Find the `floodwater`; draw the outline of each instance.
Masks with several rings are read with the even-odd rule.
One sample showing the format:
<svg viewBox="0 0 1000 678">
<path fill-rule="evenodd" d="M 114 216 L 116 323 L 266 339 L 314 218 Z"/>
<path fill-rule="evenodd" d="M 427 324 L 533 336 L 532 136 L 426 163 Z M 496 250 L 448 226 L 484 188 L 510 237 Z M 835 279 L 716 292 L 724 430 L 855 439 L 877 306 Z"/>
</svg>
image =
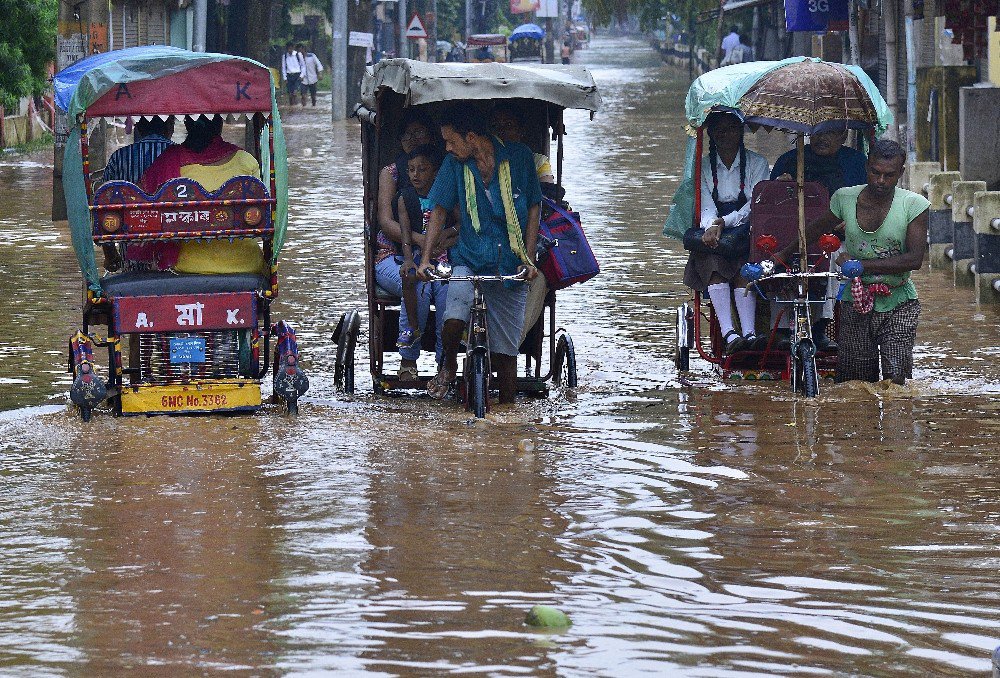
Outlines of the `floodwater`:
<svg viewBox="0 0 1000 678">
<path fill-rule="evenodd" d="M 100 412 L 85 426 L 65 406 L 65 340 L 79 321 L 79 279 L 66 234 L 46 221 L 50 173 L 43 163 L 0 157 L 0 277 L 5 305 L 0 320 L 0 653 L 3 676 L 184 675 L 443 675 L 900 676 L 969 676 L 989 673 L 989 653 L 1000 641 L 1000 476 L 997 472 L 999 309 L 974 307 L 970 290 L 955 290 L 945 272 L 927 270 L 915 276 L 925 309 L 918 336 L 917 378 L 905 387 L 829 385 L 815 402 L 793 398 L 782 384 L 722 384 L 703 363 L 684 384 L 671 366 L 672 308 L 687 296 L 680 282 L 684 253 L 659 233 L 682 160 L 681 103 L 687 84 L 640 42 L 604 39 L 580 54 L 602 87 L 606 107 L 594 120 L 571 114 L 566 160 L 568 196 L 582 213 L 604 269 L 600 277 L 560 295 L 561 322 L 577 341 L 581 387 L 498 411 L 476 424 L 454 406 L 415 398 L 375 398 L 359 355 L 361 393 L 350 399 L 333 391 L 331 331 L 343 310 L 363 306 L 357 123 L 331 125 L 323 113 L 295 111 L 286 117 L 293 181 L 290 231 L 279 316 L 295 320 L 314 388 L 296 420 L 269 409 L 252 418 L 114 418 Z M 574 623 L 563 633 L 539 633 L 521 623 L 529 606 L 557 605 Z"/>
</svg>

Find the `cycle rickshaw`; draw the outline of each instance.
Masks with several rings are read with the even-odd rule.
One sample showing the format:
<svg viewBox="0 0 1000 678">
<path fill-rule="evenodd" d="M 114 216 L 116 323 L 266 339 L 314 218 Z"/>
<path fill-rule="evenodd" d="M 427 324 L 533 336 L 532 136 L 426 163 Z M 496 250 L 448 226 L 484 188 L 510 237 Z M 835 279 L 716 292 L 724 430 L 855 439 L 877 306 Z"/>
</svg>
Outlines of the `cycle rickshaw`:
<svg viewBox="0 0 1000 678">
<path fill-rule="evenodd" d="M 589 71 L 582 67 L 498 64 L 431 64 L 403 59 L 379 61 L 366 75 L 356 116 L 360 119 L 363 151 L 365 281 L 367 286 L 369 367 L 376 394 L 424 388 L 434 373 L 402 379 L 386 370 L 385 355 L 394 353 L 401 300 L 378 287 L 375 280 L 378 186 L 378 174 L 398 153 L 396 131 L 405 110 L 418 107 L 434 119 L 450 105 L 460 100 L 514 100 L 526 114 L 526 142 L 534 151 L 548 154 L 553 141 L 556 184 L 561 185 L 563 173 L 564 109 L 573 108 L 596 112 L 602 101 Z M 556 291 L 548 290 L 539 316 L 526 322 L 530 327 L 519 348 L 526 362 L 516 381 L 519 393 L 547 394 L 549 382 L 576 386 L 576 359 L 572 339 L 556 322 Z M 335 380 L 338 387 L 349 393 L 355 391 L 354 355 L 361 327 L 360 311 L 350 310 L 342 316 L 333 337 L 337 345 Z M 482 384 L 459 389 L 468 406 L 480 416 L 485 404 L 489 375 L 486 369 Z M 421 342 L 422 349 L 433 352 L 436 340 L 433 316 L 427 323 Z M 483 408 L 477 408 L 469 391 L 483 394 Z M 467 369 L 459 382 L 464 384 L 471 377 Z"/>
<path fill-rule="evenodd" d="M 684 177 L 664 233 L 679 238 L 690 225 L 698 226 L 701 207 L 702 156 L 707 115 L 715 111 L 735 113 L 752 132 L 777 130 L 796 134 L 797 170 L 794 182 L 765 181 L 757 184 L 751 197 L 749 261 L 743 272 L 752 293 L 779 307 L 778 319 L 767 327 L 768 341 L 763 348 L 724 355 L 723 340 L 712 304 L 699 292 L 676 310 L 675 363 L 679 370 L 688 370 L 692 350 L 715 367 L 723 377 L 750 380 L 789 380 L 793 389 L 808 397 L 818 395 L 820 377 L 833 376 L 837 359 L 836 352 L 818 352 L 811 334 L 811 307 L 839 298 L 845 281 L 860 274 L 860 264 L 852 262 L 837 273 L 829 263 L 841 244 L 834 234 L 823 235 L 818 245 L 802 246 L 790 261 L 774 263 L 773 257 L 795 239 L 804 244 L 806 223 L 826 213 L 830 199 L 822 185 L 804 181 L 804 136 L 831 130 L 853 129 L 862 134 L 869 144 L 886 130 L 893 118 L 872 80 L 858 67 L 825 62 L 814 58 L 796 57 L 775 62 L 755 62 L 724 67 L 705 73 L 692 83 L 686 99 L 686 116 L 695 135 L 689 141 Z M 783 315 L 792 318 L 790 347 L 779 351 L 775 332 Z M 836 337 L 837 316 L 827 330 Z"/>
<path fill-rule="evenodd" d="M 278 259 L 284 242 L 287 219 L 287 165 L 283 135 L 270 70 L 256 61 L 224 54 L 196 53 L 169 47 L 139 47 L 91 56 L 58 73 L 55 80 L 57 102 L 68 115 L 69 130 L 62 173 L 70 228 L 85 287 L 82 328 L 70 339 L 69 368 L 74 378 L 70 396 L 84 420 L 106 399 L 115 415 L 257 411 L 262 403 L 260 383 L 271 364 L 274 392 L 293 414 L 309 382 L 299 366 L 295 331 L 284 320 L 271 324 L 270 307 L 278 292 Z M 129 180 L 100 181 L 100 171 L 91 172 L 90 132 L 95 128 L 153 118 L 221 118 L 242 133 L 243 147 L 263 169 L 260 175 L 231 176 L 215 191 L 184 175 L 190 165 L 150 194 Z M 176 273 L 131 261 L 132 246 L 195 242 L 210 244 L 247 238 L 262 245 L 264 268 L 250 273 Z M 95 257 L 95 245 L 112 245 L 124 262 L 124 271 L 100 275 Z M 97 348 L 107 348 L 106 379 L 97 375 L 95 353 Z M 103 339 L 93 332 L 94 326 L 107 326 Z M 272 337 L 276 340 L 272 361 L 268 357 Z"/>
</svg>

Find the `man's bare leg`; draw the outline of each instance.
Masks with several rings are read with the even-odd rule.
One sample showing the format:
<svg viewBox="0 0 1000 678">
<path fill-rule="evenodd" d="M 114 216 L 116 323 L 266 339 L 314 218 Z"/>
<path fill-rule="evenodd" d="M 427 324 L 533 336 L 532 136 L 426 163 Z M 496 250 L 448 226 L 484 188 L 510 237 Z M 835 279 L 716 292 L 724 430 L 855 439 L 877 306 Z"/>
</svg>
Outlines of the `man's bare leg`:
<svg viewBox="0 0 1000 678">
<path fill-rule="evenodd" d="M 496 370 L 499 390 L 499 403 L 504 404 L 514 403 L 516 394 L 517 357 L 495 353 L 491 353 L 490 357 L 492 366 Z"/>
</svg>

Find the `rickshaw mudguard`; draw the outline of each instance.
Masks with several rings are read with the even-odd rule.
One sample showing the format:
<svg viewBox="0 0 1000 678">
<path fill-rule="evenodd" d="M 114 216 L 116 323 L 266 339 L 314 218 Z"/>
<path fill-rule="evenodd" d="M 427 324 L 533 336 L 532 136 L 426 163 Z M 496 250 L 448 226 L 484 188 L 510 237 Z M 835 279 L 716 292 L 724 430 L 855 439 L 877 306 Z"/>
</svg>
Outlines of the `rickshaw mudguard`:
<svg viewBox="0 0 1000 678">
<path fill-rule="evenodd" d="M 93 408 L 100 404 L 107 396 L 107 388 L 103 379 L 96 374 L 93 353 L 94 340 L 82 331 L 77 331 L 70 341 L 70 369 L 73 376 L 73 382 L 70 389 L 70 398 L 73 403 L 81 407 Z"/>
<path fill-rule="evenodd" d="M 294 402 L 309 389 L 309 380 L 298 364 L 298 350 L 296 334 L 292 326 L 284 321 L 278 321 L 272 329 L 272 333 L 276 338 L 274 353 L 274 362 L 272 376 L 274 394 L 288 401 Z"/>
</svg>

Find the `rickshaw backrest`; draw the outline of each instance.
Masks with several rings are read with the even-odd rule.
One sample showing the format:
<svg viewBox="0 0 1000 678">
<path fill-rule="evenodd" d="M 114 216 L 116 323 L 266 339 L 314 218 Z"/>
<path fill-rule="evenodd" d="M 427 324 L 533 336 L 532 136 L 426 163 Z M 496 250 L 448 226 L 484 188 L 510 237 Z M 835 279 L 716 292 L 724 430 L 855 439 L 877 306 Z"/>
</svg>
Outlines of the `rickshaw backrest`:
<svg viewBox="0 0 1000 678">
<path fill-rule="evenodd" d="M 778 241 L 778 251 L 786 246 L 796 237 L 798 230 L 798 205 L 796 181 L 761 181 L 756 184 L 751 197 L 750 228 L 750 250 L 749 261 L 755 263 L 771 257 L 771 253 L 761 251 L 755 244 L 758 237 L 765 235 L 773 235 Z M 816 182 L 806 182 L 804 186 L 805 194 L 805 216 L 807 224 L 825 214 L 829 207 L 829 195 L 824 186 Z M 809 254 L 822 254 L 817 245 L 809 249 Z"/>
<path fill-rule="evenodd" d="M 217 191 L 211 192 L 192 179 L 180 178 L 169 180 L 152 197 L 130 181 L 110 181 L 101 186 L 94 196 L 92 210 L 94 242 L 207 238 L 256 237 L 273 233 L 272 212 L 275 200 L 269 196 L 265 185 L 258 177 L 238 176 L 226 181 Z"/>
</svg>

